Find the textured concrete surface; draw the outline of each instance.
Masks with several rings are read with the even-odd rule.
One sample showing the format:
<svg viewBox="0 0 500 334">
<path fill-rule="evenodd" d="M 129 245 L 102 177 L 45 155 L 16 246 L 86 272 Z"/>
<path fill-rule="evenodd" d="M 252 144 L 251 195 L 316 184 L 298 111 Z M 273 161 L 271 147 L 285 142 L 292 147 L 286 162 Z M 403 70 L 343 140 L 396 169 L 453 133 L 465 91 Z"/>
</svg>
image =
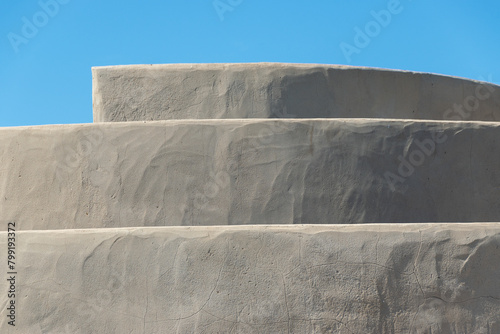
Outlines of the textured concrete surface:
<svg viewBox="0 0 500 334">
<path fill-rule="evenodd" d="M 500 139 L 499 122 L 439 122 L 372 120 L 248 120 L 208 120 L 106 123 L 99 124 L 6 128 L 0 130 L 0 209 L 3 219 L 19 221 L 24 229 L 42 229 L 168 225 L 305 224 L 358 223 L 459 222 L 497 221 L 500 216 Z"/>
<path fill-rule="evenodd" d="M 332 65 L 262 63 L 250 64 L 182 64 L 93 67 L 93 93 L 94 121 L 130 121 L 180 119 L 270 118 L 378 118 L 500 121 L 500 87 L 471 80 L 424 73 Z"/>
<path fill-rule="evenodd" d="M 8 326 L 6 316 L 0 319 L 0 333 L 64 333 L 73 334 L 86 333 L 314 333 L 474 333 L 495 334 L 500 332 L 500 224 L 443 224 L 311 226 L 168 227 L 164 228 L 32 231 L 18 232 L 17 305 L 18 327 Z M 6 257 L 6 235 L 4 231 L 0 235 L 0 257 Z M 0 291 L 6 291 L 9 283 L 4 278 L 0 282 Z M 0 304 L 5 305 L 8 299 L 3 292 L 0 296 Z"/>
<path fill-rule="evenodd" d="M 0 240 L 0 258 L 14 262 L 4 264 L 5 279 L 0 280 L 1 334 L 148 333 L 321 333 L 500 334 L 500 168 L 500 86 L 462 79 L 419 73 L 328 65 L 262 64 L 143 65 L 93 68 L 94 124 L 8 128 L 0 129 Z M 17 232 L 6 233 L 9 221 Z"/>
</svg>

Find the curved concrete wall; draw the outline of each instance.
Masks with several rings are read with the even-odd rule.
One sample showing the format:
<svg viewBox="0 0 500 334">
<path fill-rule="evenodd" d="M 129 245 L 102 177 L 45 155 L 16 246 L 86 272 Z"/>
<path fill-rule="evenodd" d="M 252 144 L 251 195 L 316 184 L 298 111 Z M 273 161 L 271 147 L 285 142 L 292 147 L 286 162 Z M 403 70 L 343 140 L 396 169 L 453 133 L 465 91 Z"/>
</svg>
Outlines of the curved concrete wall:
<svg viewBox="0 0 500 334">
<path fill-rule="evenodd" d="M 361 333 L 473 333 L 496 334 L 500 332 L 500 265 L 500 224 L 434 224 L 342 226 L 265 226 L 74 230 L 56 231 L 20 231 L 18 251 L 23 257 L 18 266 L 17 324 L 15 328 L 7 325 L 8 317 L 3 316 L 0 322 L 0 332 L 37 334 L 118 333 Z M 6 232 L 0 232 L 0 254 L 7 258 Z M 0 289 L 5 292 L 0 299 L 6 306 L 9 281 L 1 279 Z"/>
<path fill-rule="evenodd" d="M 93 67 L 93 105 L 95 122 L 182 119 L 269 118 L 388 118 L 407 119 L 500 121 L 500 86 L 470 80 L 424 73 L 331 65 L 258 63 L 254 64 L 184 64 Z"/>
<path fill-rule="evenodd" d="M 446 122 L 371 120 L 242 120 L 208 120 L 106 123 L 90 125 L 76 125 L 10 128 L 0 129 L 0 210 L 4 219 L 20 221 L 25 229 L 43 229 L 164 225 L 384 223 L 498 221 L 500 190 L 500 123 L 486 122 Z"/>
<path fill-rule="evenodd" d="M 417 73 L 316 65 L 236 64 L 228 65 L 177 65 L 94 68 L 94 107 L 97 120 L 141 120 L 167 118 L 241 118 L 204 120 L 193 119 L 11 128 L 0 129 L 0 235 L 0 258 L 11 260 L 6 279 L 0 280 L 0 304 L 5 307 L 0 323 L 0 333 L 310 333 L 500 333 L 500 204 L 500 122 L 477 122 L 470 119 L 497 120 L 498 87 L 460 79 Z M 414 118 L 455 119 L 459 121 L 418 120 Z"/>
</svg>

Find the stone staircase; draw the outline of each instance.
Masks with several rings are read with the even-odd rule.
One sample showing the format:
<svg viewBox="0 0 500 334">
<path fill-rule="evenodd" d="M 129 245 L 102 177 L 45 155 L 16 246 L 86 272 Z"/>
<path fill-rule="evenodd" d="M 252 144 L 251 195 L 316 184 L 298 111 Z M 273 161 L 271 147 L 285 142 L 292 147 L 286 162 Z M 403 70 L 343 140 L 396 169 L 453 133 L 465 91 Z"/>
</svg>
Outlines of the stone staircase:
<svg viewBox="0 0 500 334">
<path fill-rule="evenodd" d="M 2 310 L 0 333 L 453 333 L 500 333 L 500 112 L 500 87 L 489 83 L 430 74 L 343 66 L 263 63 L 259 64 L 204 64 L 116 66 L 93 68 L 94 124 L 36 126 L 0 129 L 0 209 L 3 229 L 0 242 L 6 278 L 0 282 Z M 9 245 L 8 223 L 15 223 L 15 242 Z M 7 268 L 9 246 L 16 259 L 14 268 Z"/>
</svg>

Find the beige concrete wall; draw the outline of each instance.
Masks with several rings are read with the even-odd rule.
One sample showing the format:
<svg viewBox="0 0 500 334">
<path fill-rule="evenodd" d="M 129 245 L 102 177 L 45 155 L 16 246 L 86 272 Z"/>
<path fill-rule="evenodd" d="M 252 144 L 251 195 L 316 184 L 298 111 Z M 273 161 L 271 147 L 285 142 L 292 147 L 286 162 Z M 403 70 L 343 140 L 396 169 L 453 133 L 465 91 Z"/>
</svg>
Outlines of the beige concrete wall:
<svg viewBox="0 0 500 334">
<path fill-rule="evenodd" d="M 114 66 L 93 68 L 93 90 L 94 122 L 180 119 L 268 118 L 383 118 L 449 120 L 467 120 L 500 121 L 500 86 L 476 81 L 425 73 L 332 65 L 259 63 L 255 64 L 181 64 Z"/>
<path fill-rule="evenodd" d="M 500 256 L 500 225 L 488 224 L 385 225 L 272 227 L 268 226 L 212 227 L 38 231 L 26 231 L 18 233 L 20 258 L 18 267 L 17 327 L 8 326 L 5 314 L 0 321 L 1 333 L 59 334 L 100 333 L 412 333 L 498 333 L 500 329 L 500 273 L 498 263 Z M 4 259 L 7 249 L 5 232 L 0 232 L 0 256 Z M 11 283 L 3 278 L 0 282 L 0 290 L 7 292 Z M 1 305 L 6 305 L 7 293 L 0 295 Z"/>
<path fill-rule="evenodd" d="M 4 219 L 20 221 L 23 228 L 34 229 L 184 225 L 382 223 L 498 221 L 500 190 L 500 123 L 472 122 L 442 122 L 371 120 L 248 120 L 198 120 L 112 123 L 12 128 L 0 129 L 0 210 Z"/>
</svg>

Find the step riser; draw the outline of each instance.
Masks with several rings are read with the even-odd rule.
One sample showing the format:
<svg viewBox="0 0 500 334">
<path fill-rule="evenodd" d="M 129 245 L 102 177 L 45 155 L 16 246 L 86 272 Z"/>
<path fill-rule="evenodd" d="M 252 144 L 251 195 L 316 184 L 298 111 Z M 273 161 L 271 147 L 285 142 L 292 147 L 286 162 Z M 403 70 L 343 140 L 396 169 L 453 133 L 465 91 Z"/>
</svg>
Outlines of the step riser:
<svg viewBox="0 0 500 334">
<path fill-rule="evenodd" d="M 378 118 L 500 121 L 500 86 L 470 80 L 422 73 L 328 65 L 264 64 L 184 64 L 116 66 L 93 68 L 93 101 L 95 122 L 179 119 L 271 118 Z"/>
<path fill-rule="evenodd" d="M 169 228 L 74 231 L 27 231 L 18 233 L 17 322 L 18 333 L 201 333 L 386 333 L 447 333 L 451 328 L 457 333 L 498 333 L 500 329 L 500 292 L 500 224 L 446 224 L 440 225 L 335 226 L 215 228 Z M 6 257 L 6 235 L 4 231 L 0 235 L 0 256 Z M 0 323 L 1 332 L 6 332 L 8 319 L 4 316 Z M 1 279 L 0 290 L 8 291 L 8 282 Z M 1 294 L 1 304 L 6 306 L 7 294 Z"/>
<path fill-rule="evenodd" d="M 500 178 L 498 174 L 500 138 L 498 123 L 456 123 L 312 120 L 308 121 L 248 121 L 190 121 L 142 123 L 111 123 L 107 124 L 4 129 L 0 130 L 0 211 L 5 219 L 20 221 L 25 229 L 42 229 L 163 225 L 291 224 L 313 223 L 422 222 L 448 221 L 453 222 L 496 221 L 500 215 L 500 207 L 496 204 L 500 195 Z"/>
</svg>

